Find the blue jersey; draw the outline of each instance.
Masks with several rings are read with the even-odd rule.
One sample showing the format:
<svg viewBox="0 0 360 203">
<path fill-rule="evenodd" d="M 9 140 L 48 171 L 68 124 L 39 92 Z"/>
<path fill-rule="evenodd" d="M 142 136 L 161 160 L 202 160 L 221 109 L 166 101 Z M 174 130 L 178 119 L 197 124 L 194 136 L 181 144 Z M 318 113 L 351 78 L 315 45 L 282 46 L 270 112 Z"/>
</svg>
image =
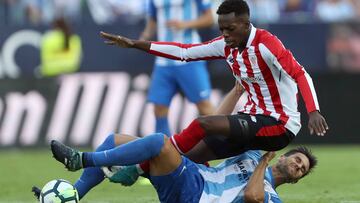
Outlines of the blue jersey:
<svg viewBox="0 0 360 203">
<path fill-rule="evenodd" d="M 261 156 L 260 151 L 248 151 L 240 155 L 227 159 L 216 167 L 207 167 L 203 165 L 196 164 L 185 157 L 182 157 L 182 162 L 178 168 L 170 174 L 163 176 L 151 176 L 150 179 L 158 194 L 160 202 L 168 203 L 180 202 L 195 203 L 228 203 L 232 202 L 237 203 L 243 203 L 244 189 L 260 160 Z M 275 188 L 270 167 L 265 171 L 264 186 L 265 194 L 264 203 L 282 203 L 277 193 L 274 188 Z"/>
<path fill-rule="evenodd" d="M 149 17 L 157 22 L 157 40 L 160 41 L 174 42 L 185 43 L 197 43 L 201 42 L 200 37 L 196 29 L 190 29 L 180 30 L 170 29 L 166 24 L 168 21 L 173 20 L 188 21 L 196 19 L 200 16 L 207 10 L 211 8 L 211 0 L 150 0 L 149 5 Z M 156 65 L 164 66 L 185 63 L 180 61 L 175 61 L 159 57 L 156 57 Z"/>
<path fill-rule="evenodd" d="M 260 151 L 248 151 L 240 155 L 227 159 L 219 165 L 215 167 L 206 167 L 202 165 L 199 165 L 199 171 L 204 180 L 204 186 L 200 201 L 204 203 L 215 202 L 236 202 L 240 203 L 244 202 L 243 197 L 245 187 L 249 179 L 259 162 L 261 157 Z M 265 203 L 277 203 L 282 202 L 274 188 L 274 183 L 272 177 L 271 168 L 267 168 L 265 174 L 264 182 L 265 188 Z"/>
</svg>

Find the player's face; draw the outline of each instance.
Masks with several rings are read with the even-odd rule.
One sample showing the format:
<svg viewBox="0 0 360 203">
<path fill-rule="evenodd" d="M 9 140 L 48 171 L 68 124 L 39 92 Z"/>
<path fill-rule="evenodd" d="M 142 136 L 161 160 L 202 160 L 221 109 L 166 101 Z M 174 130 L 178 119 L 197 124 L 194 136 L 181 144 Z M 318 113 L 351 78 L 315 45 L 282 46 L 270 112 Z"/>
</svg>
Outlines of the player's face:
<svg viewBox="0 0 360 203">
<path fill-rule="evenodd" d="M 280 158 L 278 164 L 278 168 L 283 174 L 285 178 L 286 176 L 287 182 L 294 183 L 298 181 L 300 179 L 309 171 L 309 167 L 310 165 L 309 160 L 304 154 L 300 153 L 296 153 L 287 157 L 283 155 Z"/>
<path fill-rule="evenodd" d="M 235 13 L 228 13 L 230 14 L 219 15 L 218 21 L 219 27 L 220 30 L 224 38 L 226 45 L 232 47 L 230 48 L 235 48 L 246 44 L 249 35 L 250 29 L 251 28 L 248 15 L 244 14 L 245 15 L 235 16 Z"/>
</svg>

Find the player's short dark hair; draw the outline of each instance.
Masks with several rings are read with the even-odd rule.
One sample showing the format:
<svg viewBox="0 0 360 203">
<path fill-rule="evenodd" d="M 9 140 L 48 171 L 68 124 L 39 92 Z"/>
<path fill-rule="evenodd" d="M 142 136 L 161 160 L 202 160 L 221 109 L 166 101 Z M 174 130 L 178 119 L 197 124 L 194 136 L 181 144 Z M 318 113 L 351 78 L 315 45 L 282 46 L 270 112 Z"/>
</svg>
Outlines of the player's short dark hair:
<svg viewBox="0 0 360 203">
<path fill-rule="evenodd" d="M 230 13 L 234 12 L 236 17 L 244 14 L 248 14 L 246 15 L 250 16 L 250 10 L 248 4 L 243 0 L 226 0 L 222 2 L 218 8 L 216 13 L 219 15 L 229 14 Z"/>
<path fill-rule="evenodd" d="M 317 162 L 317 157 L 314 156 L 311 150 L 305 147 L 305 146 L 302 146 L 295 148 L 288 151 L 283 155 L 287 157 L 289 156 L 297 153 L 301 153 L 305 155 L 308 159 L 309 161 L 309 169 L 303 176 L 303 177 L 307 175 L 311 172 L 312 172 L 314 167 L 316 166 L 318 161 Z"/>
</svg>

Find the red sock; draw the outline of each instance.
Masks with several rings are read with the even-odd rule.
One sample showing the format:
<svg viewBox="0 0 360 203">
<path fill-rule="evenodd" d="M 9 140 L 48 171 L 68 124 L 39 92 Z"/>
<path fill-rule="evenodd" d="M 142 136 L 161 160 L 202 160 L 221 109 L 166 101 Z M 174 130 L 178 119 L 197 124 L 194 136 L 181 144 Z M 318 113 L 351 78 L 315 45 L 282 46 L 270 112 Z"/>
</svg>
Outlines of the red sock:
<svg viewBox="0 0 360 203">
<path fill-rule="evenodd" d="M 144 173 L 148 173 L 150 169 L 149 161 L 145 161 L 145 162 L 139 164 L 139 166 L 143 172 Z"/>
<path fill-rule="evenodd" d="M 192 121 L 192 122 L 189 126 L 180 133 L 175 135 L 171 137 L 171 141 L 172 143 L 182 155 L 186 153 L 190 150 L 205 137 L 205 131 L 201 126 L 199 122 L 196 119 Z"/>
</svg>

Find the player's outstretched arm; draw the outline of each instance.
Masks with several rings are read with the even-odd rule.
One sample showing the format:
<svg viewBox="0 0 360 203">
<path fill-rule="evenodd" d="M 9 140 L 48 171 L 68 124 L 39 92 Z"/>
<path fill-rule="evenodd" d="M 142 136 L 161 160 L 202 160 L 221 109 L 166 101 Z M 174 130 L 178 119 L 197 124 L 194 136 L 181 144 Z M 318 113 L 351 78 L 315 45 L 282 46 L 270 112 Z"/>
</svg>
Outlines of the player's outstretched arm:
<svg viewBox="0 0 360 203">
<path fill-rule="evenodd" d="M 123 48 L 134 48 L 139 49 L 145 51 L 149 51 L 150 49 L 151 42 L 149 41 L 139 40 L 135 40 L 124 37 L 124 36 L 112 34 L 104 32 L 101 31 L 100 34 L 101 37 L 105 39 L 104 43 L 110 45 L 116 45 Z"/>
<path fill-rule="evenodd" d="M 225 43 L 222 37 L 218 37 L 210 41 L 198 44 L 185 44 L 173 42 L 155 42 L 140 40 L 135 40 L 127 38 L 123 36 L 102 32 L 100 32 L 101 37 L 105 39 L 105 44 L 112 45 L 116 45 L 123 48 L 134 48 L 145 51 L 153 55 L 168 58 L 174 60 L 188 61 L 205 60 L 224 59 L 225 55 L 224 51 Z"/>
<path fill-rule="evenodd" d="M 265 195 L 264 184 L 264 174 L 267 167 L 269 163 L 275 156 L 275 152 L 267 152 L 267 153 L 263 155 L 262 159 L 256 167 L 248 182 L 244 192 L 244 201 L 247 203 L 260 203 L 264 202 Z"/>
</svg>

